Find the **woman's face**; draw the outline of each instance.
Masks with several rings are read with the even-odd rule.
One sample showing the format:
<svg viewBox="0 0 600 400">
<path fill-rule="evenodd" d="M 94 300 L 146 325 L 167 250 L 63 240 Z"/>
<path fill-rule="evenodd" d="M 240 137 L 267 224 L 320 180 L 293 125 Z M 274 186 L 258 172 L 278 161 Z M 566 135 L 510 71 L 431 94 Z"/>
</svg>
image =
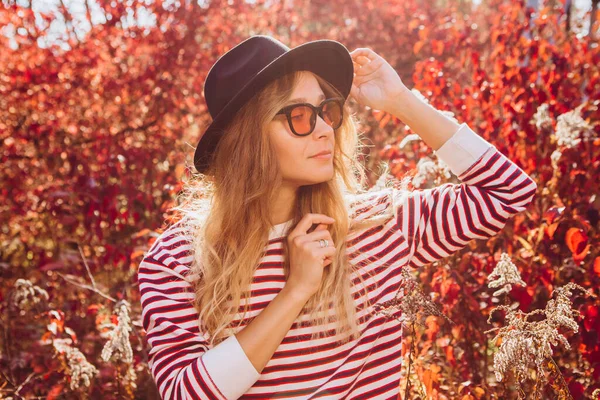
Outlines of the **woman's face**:
<svg viewBox="0 0 600 400">
<path fill-rule="evenodd" d="M 269 134 L 276 150 L 284 183 L 295 186 L 310 185 L 330 180 L 334 177 L 333 159 L 335 140 L 333 128 L 317 115 L 315 129 L 309 136 L 295 136 L 289 126 L 285 115 L 279 115 L 269 124 Z M 324 94 L 314 75 L 307 71 L 303 71 L 301 79 L 293 92 L 287 105 L 295 103 L 307 102 L 318 107 L 325 98 Z M 331 151 L 330 158 L 312 157 L 312 156 L 323 151 Z"/>
</svg>

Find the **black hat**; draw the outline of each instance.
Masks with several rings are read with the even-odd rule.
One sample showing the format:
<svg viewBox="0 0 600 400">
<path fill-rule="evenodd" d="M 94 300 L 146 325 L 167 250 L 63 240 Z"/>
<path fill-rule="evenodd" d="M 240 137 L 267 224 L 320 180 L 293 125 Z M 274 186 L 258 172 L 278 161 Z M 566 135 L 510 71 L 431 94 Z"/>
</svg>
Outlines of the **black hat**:
<svg viewBox="0 0 600 400">
<path fill-rule="evenodd" d="M 351 55 L 346 47 L 337 41 L 324 39 L 304 43 L 292 49 L 272 37 L 264 35 L 254 35 L 236 45 L 220 57 L 209 70 L 204 86 L 204 95 L 212 122 L 201 136 L 194 155 L 194 164 L 198 172 L 204 173 L 210 164 L 212 155 L 226 125 L 240 108 L 271 81 L 281 76 L 296 70 L 307 70 L 315 73 L 333 85 L 345 99 L 349 96 L 353 79 L 354 71 Z"/>
</svg>

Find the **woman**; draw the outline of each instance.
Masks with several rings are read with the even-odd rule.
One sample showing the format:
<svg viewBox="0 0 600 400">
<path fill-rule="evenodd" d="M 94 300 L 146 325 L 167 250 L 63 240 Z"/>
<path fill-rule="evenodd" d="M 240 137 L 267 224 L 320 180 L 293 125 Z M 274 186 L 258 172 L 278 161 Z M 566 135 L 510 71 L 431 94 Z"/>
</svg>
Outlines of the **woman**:
<svg viewBox="0 0 600 400">
<path fill-rule="evenodd" d="M 199 141 L 193 162 L 202 176 L 187 186 L 181 210 L 185 217 L 162 233 L 141 262 L 138 273 L 141 295 L 143 323 L 149 346 L 149 365 L 162 398 L 236 399 L 241 398 L 397 398 L 400 372 L 402 327 L 397 314 L 390 316 L 373 313 L 374 306 L 394 298 L 401 287 L 400 270 L 405 267 L 418 267 L 452 254 L 474 239 L 490 238 L 502 229 L 508 218 L 524 210 L 536 193 L 536 184 L 528 175 L 464 123 L 460 126 L 415 96 L 385 60 L 370 49 L 357 49 L 350 53 L 339 42 L 324 40 L 310 42 L 291 49 L 271 37 L 259 35 L 247 39 L 224 54 L 210 69 L 205 84 L 205 97 L 213 121 Z M 463 183 L 410 192 L 392 188 L 364 191 L 364 172 L 356 159 L 360 144 L 357 123 L 345 102 L 350 94 L 360 104 L 392 113 L 418 133 Z"/>
</svg>

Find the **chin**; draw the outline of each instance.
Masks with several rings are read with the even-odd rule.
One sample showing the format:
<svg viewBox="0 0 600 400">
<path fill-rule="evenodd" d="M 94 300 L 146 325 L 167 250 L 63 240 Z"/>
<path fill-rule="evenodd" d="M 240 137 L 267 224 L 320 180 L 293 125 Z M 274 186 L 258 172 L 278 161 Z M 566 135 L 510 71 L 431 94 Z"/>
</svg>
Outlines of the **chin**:
<svg viewBox="0 0 600 400">
<path fill-rule="evenodd" d="M 324 173 L 321 171 L 316 172 L 299 177 L 296 178 L 295 181 L 298 182 L 298 186 L 304 186 L 313 185 L 329 181 L 334 178 L 334 174 L 333 170 L 329 173 Z"/>
<path fill-rule="evenodd" d="M 331 170 L 327 172 L 320 171 L 316 172 L 310 176 L 308 180 L 312 180 L 312 184 L 316 184 L 329 181 L 333 179 L 334 177 L 334 171 L 332 167 Z"/>
</svg>

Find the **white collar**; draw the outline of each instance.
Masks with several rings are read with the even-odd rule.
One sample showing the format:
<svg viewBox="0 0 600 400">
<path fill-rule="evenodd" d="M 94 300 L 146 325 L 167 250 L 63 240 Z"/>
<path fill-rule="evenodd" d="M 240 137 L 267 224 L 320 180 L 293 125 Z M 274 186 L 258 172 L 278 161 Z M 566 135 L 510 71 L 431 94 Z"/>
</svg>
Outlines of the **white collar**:
<svg viewBox="0 0 600 400">
<path fill-rule="evenodd" d="M 293 220 L 291 219 L 287 221 L 273 226 L 272 225 L 269 235 L 269 240 L 271 240 L 279 238 L 286 236 L 289 229 Z"/>
</svg>

